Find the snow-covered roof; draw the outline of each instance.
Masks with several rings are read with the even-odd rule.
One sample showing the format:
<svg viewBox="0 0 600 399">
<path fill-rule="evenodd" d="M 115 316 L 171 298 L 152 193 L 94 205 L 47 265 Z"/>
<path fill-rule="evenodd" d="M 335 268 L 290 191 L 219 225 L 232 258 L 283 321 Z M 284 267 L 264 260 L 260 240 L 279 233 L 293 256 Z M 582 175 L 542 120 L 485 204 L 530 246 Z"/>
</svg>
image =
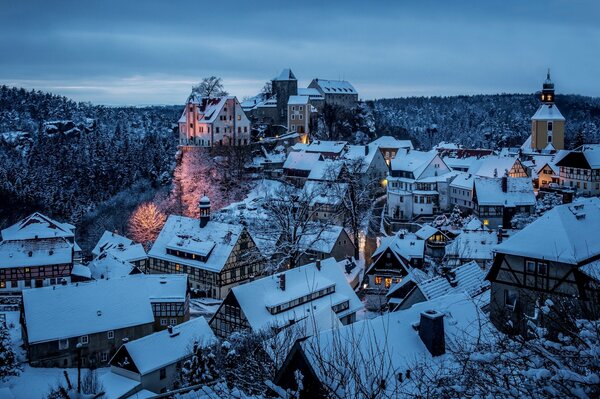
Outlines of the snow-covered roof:
<svg viewBox="0 0 600 399">
<path fill-rule="evenodd" d="M 454 257 L 459 259 L 478 260 L 489 260 L 493 259 L 493 249 L 498 243 L 498 237 L 496 233 L 488 229 L 480 230 L 465 230 L 450 243 L 445 248 L 445 253 L 447 257 Z"/>
<path fill-rule="evenodd" d="M 9 227 L 2 230 L 2 239 L 6 241 L 42 239 L 47 238 L 73 238 L 75 228 L 72 224 L 58 222 L 40 213 L 36 212 L 17 223 Z"/>
<path fill-rule="evenodd" d="M 446 164 L 452 169 L 462 169 L 460 170 L 468 169 L 479 159 L 474 156 L 463 157 L 461 158 L 449 156 L 445 156 L 442 158 Z"/>
<path fill-rule="evenodd" d="M 91 273 L 91 277 L 94 279 L 108 279 L 126 277 L 134 270 L 134 266 L 130 263 L 122 260 L 109 253 L 105 252 L 93 260 L 87 265 Z"/>
<path fill-rule="evenodd" d="M 521 178 L 515 178 L 507 177 L 507 190 L 503 192 L 502 185 L 502 178 L 476 178 L 474 182 L 477 198 L 478 205 L 500 205 L 509 207 L 535 205 L 536 200 L 531 179 L 527 177 Z"/>
<path fill-rule="evenodd" d="M 490 155 L 474 161 L 468 169 L 468 173 L 471 174 L 482 177 L 502 177 L 513 168 L 518 159 L 516 156 L 504 156 Z"/>
<path fill-rule="evenodd" d="M 223 268 L 233 249 L 244 229 L 242 224 L 228 224 L 210 220 L 205 227 L 201 227 L 198 219 L 174 215 L 170 215 L 151 249 L 148 254 L 151 257 L 219 273 Z M 167 253 L 167 248 L 175 248 L 180 251 L 196 254 L 199 246 L 207 246 L 214 245 L 206 260 L 186 258 Z"/>
<path fill-rule="evenodd" d="M 107 372 L 99 377 L 99 379 L 102 384 L 104 394 L 103 399 L 120 399 L 124 397 L 131 399 L 137 399 L 135 395 L 131 396 L 127 395 L 131 392 L 137 391 L 142 382 L 111 372 Z"/>
<path fill-rule="evenodd" d="M 346 147 L 348 143 L 345 141 L 333 141 L 319 140 L 315 140 L 308 144 L 297 143 L 291 148 L 295 151 L 303 151 L 309 153 L 326 153 L 341 154 Z"/>
<path fill-rule="evenodd" d="M 318 78 L 313 80 L 321 89 L 325 94 L 357 94 L 357 92 L 353 86 L 347 81 L 343 80 L 327 80 Z"/>
<path fill-rule="evenodd" d="M 74 264 L 74 265 L 71 271 L 71 275 L 73 276 L 77 276 L 82 277 L 88 279 L 92 278 L 92 274 L 90 268 L 87 266 L 77 263 L 79 264 Z"/>
<path fill-rule="evenodd" d="M 132 240 L 126 237 L 120 235 L 114 232 L 104 231 L 104 232 L 96 245 L 92 251 L 93 256 L 98 256 L 102 252 L 106 250 L 114 247 L 120 244 L 124 246 L 128 246 L 133 244 Z"/>
<path fill-rule="evenodd" d="M 414 233 L 408 233 L 402 230 L 392 236 L 384 237 L 381 238 L 380 245 L 371 256 L 374 258 L 389 248 L 403 258 L 409 261 L 414 258 L 418 259 L 422 259 L 424 255 L 425 241 L 420 239 Z"/>
<path fill-rule="evenodd" d="M 313 206 L 317 204 L 324 205 L 333 205 L 333 206 L 341 204 L 348 189 L 348 183 L 340 183 L 324 181 L 319 181 L 307 180 L 302 188 L 306 193 L 307 198 L 310 199 L 310 205 Z"/>
<path fill-rule="evenodd" d="M 348 145 L 346 151 L 343 155 L 344 159 L 356 161 L 363 160 L 363 166 L 361 172 L 365 173 L 373 162 L 375 158 L 380 152 L 378 151 L 376 146 L 370 145 Z"/>
<path fill-rule="evenodd" d="M 296 78 L 290 68 L 284 68 L 278 76 L 272 80 L 281 81 L 296 80 Z"/>
<path fill-rule="evenodd" d="M 438 155 L 434 150 L 427 152 L 413 150 L 405 154 L 398 154 L 391 162 L 391 170 L 396 171 L 401 171 L 412 172 L 415 178 L 418 178 L 423 171 Z"/>
<path fill-rule="evenodd" d="M 447 277 L 441 276 L 437 276 L 424 281 L 417 282 L 418 287 L 427 300 L 438 298 L 445 295 L 462 292 L 466 293 L 471 297 L 477 296 L 490 287 L 490 282 L 485 280 L 486 272 L 475 262 L 473 261 L 457 267 L 448 272 Z"/>
<path fill-rule="evenodd" d="M 391 136 L 381 136 L 375 140 L 370 143 L 370 145 L 380 148 L 398 149 L 402 148 L 411 150 L 414 148 L 411 140 L 400 140 L 395 138 Z"/>
<path fill-rule="evenodd" d="M 399 282 L 391 286 L 386 296 L 390 296 L 405 285 L 410 282 L 418 283 L 429 279 L 429 277 L 424 271 L 415 268 L 411 268 L 408 272 L 408 274 L 402 278 Z"/>
<path fill-rule="evenodd" d="M 149 258 L 142 244 L 137 243 L 132 245 L 126 246 L 120 244 L 109 249 L 104 251 L 111 254 L 117 258 L 122 260 L 126 262 L 133 262 Z"/>
<path fill-rule="evenodd" d="M 469 173 L 463 173 L 465 172 L 457 174 L 450 184 L 450 187 L 454 187 L 462 189 L 471 190 L 473 189 L 473 187 L 475 176 Z"/>
<path fill-rule="evenodd" d="M 312 153 L 301 151 L 291 151 L 288 156 L 283 165 L 284 169 L 311 171 L 316 163 L 321 159 L 321 153 Z"/>
<path fill-rule="evenodd" d="M 303 250 L 311 250 L 317 252 L 328 254 L 332 252 L 335 245 L 343 230 L 343 227 L 334 225 L 320 229 L 316 228 L 313 233 L 307 233 L 302 235 L 299 241 L 299 247 Z"/>
<path fill-rule="evenodd" d="M 196 101 L 192 101 L 193 103 L 198 104 L 198 122 L 205 123 L 211 123 L 217 120 L 217 118 L 223 108 L 227 103 L 227 101 L 232 100 L 237 104 L 239 104 L 235 96 L 223 96 L 221 97 L 208 97 L 196 98 Z M 187 106 L 184 111 L 185 113 L 189 112 Z"/>
<path fill-rule="evenodd" d="M 140 284 L 128 278 L 121 279 L 101 280 L 72 285 L 47 287 L 23 290 L 23 305 L 28 338 L 30 344 L 69 338 L 106 331 L 114 330 L 153 322 L 154 318 L 150 301 L 144 284 Z"/>
<path fill-rule="evenodd" d="M 332 181 L 337 180 L 343 166 L 343 162 L 336 160 L 327 159 L 323 160 L 320 160 L 314 163 L 307 180 Z"/>
<path fill-rule="evenodd" d="M 257 331 L 274 326 L 281 326 L 289 324 L 291 320 L 298 321 L 310 316 L 325 308 L 330 308 L 345 301 L 349 300 L 349 308 L 342 312 L 338 313 L 338 317 L 343 317 L 362 308 L 362 303 L 348 283 L 344 274 L 333 257 L 321 261 L 320 271 L 314 263 L 295 268 L 234 287 L 231 292 L 237 300 L 252 329 Z M 335 287 L 333 292 L 275 314 L 270 313 L 269 308 L 285 304 L 329 287 Z M 280 289 L 280 277 L 283 273 L 285 277 L 285 290 Z"/>
<path fill-rule="evenodd" d="M 483 230 L 487 230 L 489 229 L 485 226 L 483 224 L 479 219 L 473 216 L 469 222 L 468 222 L 464 225 L 462 230 L 465 231 Z"/>
<path fill-rule="evenodd" d="M 580 267 L 579 270 L 588 276 L 598 281 L 600 281 L 600 260 L 596 260 L 592 262 L 591 262 Z"/>
<path fill-rule="evenodd" d="M 63 238 L 51 239 L 4 241 L 0 243 L 0 268 L 17 267 L 31 267 L 49 265 L 69 264 L 73 262 L 73 257 L 74 245 Z"/>
<path fill-rule="evenodd" d="M 309 103 L 309 96 L 293 95 L 288 98 L 288 105 L 305 105 Z"/>
<path fill-rule="evenodd" d="M 577 148 L 575 151 L 581 151 L 585 157 L 588 163 L 592 169 L 600 169 L 600 144 L 587 144 Z"/>
<path fill-rule="evenodd" d="M 323 99 L 323 97 L 321 93 L 315 88 L 298 88 L 298 95 L 301 96 L 308 96 L 312 99 Z"/>
<path fill-rule="evenodd" d="M 597 236 L 600 229 L 600 199 L 596 197 L 587 199 L 581 199 L 571 204 L 560 205 L 549 211 L 496 247 L 496 251 L 501 253 L 560 262 L 570 264 L 576 264 L 600 254 L 600 241 Z"/>
<path fill-rule="evenodd" d="M 533 120 L 545 120 L 560 121 L 564 121 L 565 119 L 558 109 L 555 104 L 541 104 L 539 108 L 531 118 Z"/>
<path fill-rule="evenodd" d="M 438 229 L 428 224 L 424 224 L 419 230 L 415 232 L 416 237 L 422 240 L 426 240 L 439 231 Z"/>
<path fill-rule="evenodd" d="M 141 375 L 145 375 L 161 368 L 175 363 L 191 355 L 195 341 L 201 346 L 207 346 L 216 340 L 215 336 L 204 317 L 199 317 L 174 326 L 172 335 L 168 330 L 163 330 L 146 336 L 136 340 L 128 342 L 123 345 Z M 118 364 L 113 363 L 114 357 L 111 360 L 111 365 L 119 368 Z"/>
<path fill-rule="evenodd" d="M 444 330 L 446 341 L 446 347 L 452 348 L 454 342 L 460 342 L 460 345 L 468 347 L 475 344 L 481 338 L 483 333 L 480 320 L 485 317 L 471 298 L 464 294 L 445 296 L 429 301 L 416 304 L 405 310 L 387 313 L 379 317 L 358 321 L 340 328 L 325 331 L 300 343 L 307 360 L 317 374 L 317 378 L 329 386 L 336 386 L 340 381 L 330 381 L 331 376 L 321 374 L 330 367 L 319 367 L 316 359 L 320 359 L 338 370 L 342 370 L 347 361 L 363 365 L 357 369 L 361 373 L 368 373 L 370 365 L 364 363 L 367 357 L 373 366 L 383 370 L 391 369 L 396 374 L 413 368 L 416 359 L 427 359 L 431 371 L 435 373 L 438 367 L 449 368 L 450 354 L 432 357 L 415 328 L 421 320 L 421 313 L 427 311 L 436 311 L 444 314 Z M 400 382 L 396 377 L 386 381 L 386 388 L 390 393 L 394 392 Z M 347 386 L 343 396 L 356 397 L 353 392 L 361 387 Z M 408 379 L 403 381 L 402 389 L 411 390 L 411 383 Z M 363 382 L 368 377 L 348 378 L 350 382 L 356 379 Z M 373 358 L 374 351 L 387 354 Z M 345 356 L 338 356 L 342 352 Z"/>
</svg>

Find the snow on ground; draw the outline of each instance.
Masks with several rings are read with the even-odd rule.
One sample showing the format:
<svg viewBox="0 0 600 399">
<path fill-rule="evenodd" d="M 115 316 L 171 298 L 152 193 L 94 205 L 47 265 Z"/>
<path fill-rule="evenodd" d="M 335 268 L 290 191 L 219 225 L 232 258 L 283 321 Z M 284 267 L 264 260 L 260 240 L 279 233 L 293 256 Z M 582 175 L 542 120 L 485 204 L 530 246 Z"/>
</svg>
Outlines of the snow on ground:
<svg viewBox="0 0 600 399">
<path fill-rule="evenodd" d="M 25 363 L 26 358 L 22 345 L 21 328 L 18 311 L 0 311 L 0 314 L 6 314 L 6 324 L 9 329 L 13 347 L 21 364 L 22 370 L 20 375 L 8 378 L 6 381 L 0 382 L 0 388 L 9 388 L 15 399 L 40 399 L 45 398 L 51 386 L 56 386 L 60 380 L 64 385 L 65 381 L 62 368 L 35 368 L 31 367 Z M 72 383 L 76 385 L 77 377 L 77 369 L 67 369 L 70 378 Z M 100 376 L 108 371 L 108 368 L 97 369 L 98 376 Z M 86 373 L 88 369 L 82 369 L 82 378 Z"/>
</svg>

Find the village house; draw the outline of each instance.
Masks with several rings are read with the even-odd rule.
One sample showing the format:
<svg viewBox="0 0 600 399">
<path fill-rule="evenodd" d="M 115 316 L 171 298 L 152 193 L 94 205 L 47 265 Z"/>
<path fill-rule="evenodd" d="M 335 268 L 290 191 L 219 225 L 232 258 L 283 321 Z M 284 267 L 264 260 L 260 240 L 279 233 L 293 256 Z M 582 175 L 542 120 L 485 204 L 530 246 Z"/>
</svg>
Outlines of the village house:
<svg viewBox="0 0 600 399">
<path fill-rule="evenodd" d="M 460 172 L 451 182 L 449 187 L 450 204 L 453 206 L 457 206 L 462 210 L 472 210 L 474 206 L 473 201 L 473 191 L 475 175 L 465 172 Z"/>
<path fill-rule="evenodd" d="M 442 356 L 452 341 L 459 341 L 467 348 L 476 343 L 476 337 L 480 336 L 480 319 L 484 317 L 478 306 L 465 293 L 440 297 L 434 300 L 419 303 L 406 310 L 386 313 L 373 319 L 365 319 L 352 324 L 321 332 L 311 337 L 297 341 L 275 378 L 274 383 L 278 386 L 295 391 L 298 387 L 296 377 L 300 372 L 303 378 L 298 398 L 328 398 L 327 392 L 344 390 L 346 397 L 359 397 L 358 387 L 364 387 L 363 393 L 369 391 L 370 381 L 376 380 L 380 385 L 376 389 L 383 388 L 381 395 L 385 397 L 403 397 L 402 392 L 411 397 L 418 397 L 420 393 L 410 389 L 415 385 L 404 383 L 410 378 L 415 359 L 423 359 L 435 368 L 435 364 L 448 366 L 447 357 Z M 345 383 L 341 377 L 353 372 L 353 379 Z"/>
<path fill-rule="evenodd" d="M 484 226 L 481 227 L 473 230 L 465 230 L 461 233 L 451 242 L 445 248 L 445 254 L 444 259 L 448 267 L 454 267 L 474 261 L 482 268 L 488 268 L 494 258 L 493 249 L 500 241 L 501 236 L 495 231 L 491 230 Z"/>
<path fill-rule="evenodd" d="M 417 236 L 404 230 L 401 230 L 393 236 L 382 237 L 379 247 L 375 250 L 371 257 L 372 262 L 365 273 L 366 278 L 364 287 L 367 301 L 367 307 L 374 310 L 382 308 L 385 304 L 385 295 L 393 284 L 399 283 L 416 268 L 421 268 L 424 260 L 425 241 L 417 238 Z"/>
<path fill-rule="evenodd" d="M 360 174 L 361 184 L 375 191 L 385 190 L 387 186 L 387 182 L 388 166 L 381 151 L 378 151 L 376 146 L 371 144 L 367 145 L 348 145 L 346 150 L 341 159 L 346 163 L 348 171 Z"/>
<path fill-rule="evenodd" d="M 574 189 L 581 195 L 592 196 L 600 195 L 600 144 L 593 144 L 595 145 L 586 144 L 571 151 L 555 164 L 559 169 L 559 177 L 560 185 Z"/>
<path fill-rule="evenodd" d="M 317 109 L 311 105 L 309 96 L 304 96 L 297 95 L 293 96 L 290 96 L 288 100 L 287 111 L 287 122 L 288 132 L 294 133 L 298 133 L 300 137 L 299 141 L 302 143 L 308 142 L 308 136 L 311 132 L 311 128 L 316 122 Z"/>
<path fill-rule="evenodd" d="M 100 256 L 103 253 L 108 253 L 122 261 L 130 263 L 135 267 L 141 271 L 144 272 L 147 266 L 148 256 L 142 244 L 136 244 L 130 239 L 113 232 L 105 231 L 92 251 L 92 255 L 96 258 Z"/>
<path fill-rule="evenodd" d="M 304 185 L 303 189 L 306 195 L 306 199 L 310 201 L 309 205 L 310 219 L 316 222 L 321 221 L 327 224 L 331 223 L 335 225 L 342 226 L 345 221 L 345 215 L 343 206 L 343 202 L 347 194 L 348 186 L 346 183 L 341 183 L 317 181 L 307 181 Z"/>
<path fill-rule="evenodd" d="M 538 307 L 551 303 L 562 306 L 575 316 L 598 319 L 600 300 L 598 288 L 600 281 L 600 242 L 597 235 L 600 230 L 600 198 L 591 198 L 555 207 L 496 247 L 493 265 L 487 277 L 492 286 L 491 297 L 491 320 L 498 329 L 527 336 L 531 326 L 551 327 L 551 316 L 547 317 Z"/>
<path fill-rule="evenodd" d="M 183 146 L 192 146 L 209 147 L 225 145 L 246 145 L 250 143 L 250 122 L 235 96 L 211 97 L 199 97 L 193 94 L 188 99 L 183 112 L 178 122 L 179 126 L 179 144 Z"/>
<path fill-rule="evenodd" d="M 383 156 L 385 161 L 388 166 L 391 164 L 391 160 L 395 158 L 397 153 L 401 150 L 406 153 L 407 152 L 414 149 L 413 145 L 411 140 L 400 140 L 395 138 L 391 136 L 382 136 L 374 140 L 369 145 L 379 149 L 379 150 Z"/>
<path fill-rule="evenodd" d="M 27 351 L 30 364 L 35 367 L 76 367 L 79 349 L 83 368 L 105 365 L 124 339 L 136 339 L 149 334 L 170 324 L 175 325 L 189 319 L 189 308 L 186 276 L 149 276 L 141 275 L 97 281 L 24 290 L 21 314 L 23 338 Z"/>
<path fill-rule="evenodd" d="M 433 257 L 440 258 L 444 256 L 445 250 L 444 252 L 445 246 L 452 240 L 446 233 L 436 228 L 429 224 L 424 224 L 419 230 L 415 232 L 415 236 L 425 242 L 425 254 Z"/>
<path fill-rule="evenodd" d="M 316 163 L 323 160 L 323 158 L 320 153 L 310 153 L 302 151 L 291 151 L 288 155 L 283 165 L 283 174 L 285 179 L 296 186 L 301 187 L 308 178 Z"/>
<path fill-rule="evenodd" d="M 400 221 L 410 220 L 421 216 L 432 216 L 449 207 L 449 183 L 458 172 L 452 172 L 440 157 L 435 150 L 424 152 L 413 150 L 406 154 L 398 155 L 392 160 L 390 173 L 388 177 L 387 192 L 387 210 L 386 214 L 389 219 Z"/>
<path fill-rule="evenodd" d="M 18 292 L 28 288 L 37 288 L 70 282 L 73 264 L 81 261 L 81 250 L 74 239 L 75 227 L 67 223 L 62 223 L 36 212 L 19 222 L 1 231 L 2 239 L 0 243 L 0 292 Z"/>
<path fill-rule="evenodd" d="M 204 317 L 198 317 L 175 326 L 171 326 L 166 330 L 154 333 L 138 339 L 126 342 L 121 345 L 109 362 L 110 371 L 100 379 L 104 386 L 111 390 L 109 397 L 127 397 L 138 392 L 145 392 L 157 394 L 178 388 L 179 384 L 178 378 L 184 361 L 190 358 L 196 346 L 205 347 L 215 342 L 216 338 Z"/>
<path fill-rule="evenodd" d="M 495 178 L 507 175 L 514 178 L 523 177 L 528 177 L 527 171 L 517 156 L 489 155 L 475 160 L 468 169 L 468 173 L 478 177 Z"/>
<path fill-rule="evenodd" d="M 484 226 L 495 228 L 501 226 L 506 229 L 512 228 L 512 219 L 517 213 L 527 215 L 531 215 L 534 211 L 536 200 L 531 180 L 530 178 L 513 178 L 505 176 L 499 178 L 476 178 L 474 182 L 473 203 L 474 201 L 474 213 L 478 218 L 482 220 Z"/>
<path fill-rule="evenodd" d="M 90 278 L 95 280 L 102 279 L 106 279 L 119 278 L 142 273 L 142 270 L 138 267 L 131 263 L 118 258 L 110 252 L 103 252 L 86 266 L 90 271 Z"/>
<path fill-rule="evenodd" d="M 315 88 L 321 93 L 324 98 L 324 101 L 326 105 L 348 108 L 355 108 L 358 104 L 358 93 L 354 87 L 348 81 L 342 80 L 328 80 L 316 78 L 311 81 L 307 88 Z"/>
<path fill-rule="evenodd" d="M 318 259 L 323 260 L 331 257 L 339 262 L 354 256 L 355 248 L 354 244 L 345 229 L 341 226 L 332 225 L 334 226 L 328 226 L 323 229 L 318 229 L 314 234 L 302 234 L 300 242 L 300 249 L 305 252 L 298 261 L 298 265 L 310 263 Z"/>
<path fill-rule="evenodd" d="M 233 288 L 229 293 L 209 323 L 216 335 L 220 337 L 226 337 L 233 332 L 247 330 L 257 332 L 271 329 L 278 331 L 324 311 L 328 314 L 334 314 L 344 325 L 356 321 L 356 312 L 362 308 L 362 303 L 348 283 L 343 272 L 334 258 L 328 258 L 253 281 Z"/>
<path fill-rule="evenodd" d="M 475 299 L 479 307 L 486 308 L 489 304 L 489 293 L 490 285 L 489 281 L 485 280 L 486 272 L 476 262 L 470 262 L 447 271 L 444 275 L 440 275 L 423 280 L 406 279 L 396 284 L 388 291 L 387 298 L 391 308 L 395 311 L 404 310 L 409 308 L 415 304 L 439 298 L 443 296 L 460 293 L 464 293 Z"/>
<path fill-rule="evenodd" d="M 318 140 L 314 140 L 307 144 L 299 143 L 295 144 L 292 148 L 292 151 L 300 151 L 308 153 L 317 153 L 322 155 L 323 159 L 339 159 L 347 149 L 348 142 L 344 141 L 334 141 Z"/>
<path fill-rule="evenodd" d="M 200 201 L 200 215 L 198 219 L 181 216 L 170 215 L 149 252 L 149 268 L 150 273 L 189 274 L 190 288 L 199 295 L 214 298 L 224 298 L 231 288 L 248 280 L 261 273 L 264 261 L 246 227 L 240 224 L 228 224 L 210 220 L 210 200 L 204 196 Z"/>
</svg>

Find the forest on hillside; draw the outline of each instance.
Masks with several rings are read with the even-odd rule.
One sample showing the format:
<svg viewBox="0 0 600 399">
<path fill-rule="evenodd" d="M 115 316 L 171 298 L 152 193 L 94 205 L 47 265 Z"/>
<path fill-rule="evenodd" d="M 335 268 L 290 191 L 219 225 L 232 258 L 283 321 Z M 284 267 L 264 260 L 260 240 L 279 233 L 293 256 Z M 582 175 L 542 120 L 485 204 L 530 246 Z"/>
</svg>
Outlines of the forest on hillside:
<svg viewBox="0 0 600 399">
<path fill-rule="evenodd" d="M 414 97 L 376 100 L 368 103 L 371 109 L 378 135 L 388 135 L 413 139 L 416 146 L 426 149 L 442 141 L 454 142 L 470 147 L 493 148 L 520 146 L 530 134 L 531 118 L 540 104 L 536 94 L 500 94 L 494 95 L 456 96 L 450 97 Z M 565 136 L 567 148 L 572 148 L 584 141 L 588 143 L 600 143 L 600 99 L 574 95 L 556 95 L 556 105 L 566 119 L 566 129 Z"/>
<path fill-rule="evenodd" d="M 181 107 L 109 107 L 75 102 L 65 97 L 39 92 L 1 86 L 0 91 L 0 224 L 3 228 L 35 210 L 56 218 L 76 224 L 78 228 L 105 218 L 126 221 L 130 211 L 140 202 L 152 197 L 160 190 L 169 185 L 175 163 L 176 141 L 173 129 L 181 111 Z"/>
</svg>

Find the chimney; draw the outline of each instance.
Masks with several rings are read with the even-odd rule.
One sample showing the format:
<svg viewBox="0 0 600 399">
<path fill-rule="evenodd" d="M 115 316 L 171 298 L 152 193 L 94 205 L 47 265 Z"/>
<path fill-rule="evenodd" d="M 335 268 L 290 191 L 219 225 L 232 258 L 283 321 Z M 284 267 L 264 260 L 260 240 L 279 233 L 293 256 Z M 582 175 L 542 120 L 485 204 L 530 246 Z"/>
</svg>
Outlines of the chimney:
<svg viewBox="0 0 600 399">
<path fill-rule="evenodd" d="M 445 354 L 445 343 L 444 320 L 444 314 L 435 310 L 430 310 L 421 312 L 420 321 L 418 330 L 419 336 L 433 357 Z"/>
<path fill-rule="evenodd" d="M 171 325 L 170 324 L 167 328 L 169 335 L 172 335 L 173 333 L 173 326 Z"/>
<path fill-rule="evenodd" d="M 497 234 L 497 238 L 498 244 L 502 243 L 503 237 L 503 230 L 502 225 L 499 225 L 498 227 Z"/>
<path fill-rule="evenodd" d="M 502 178 L 501 182 L 502 190 L 505 194 L 507 191 L 508 187 L 508 178 L 505 174 Z"/>
<path fill-rule="evenodd" d="M 319 272 L 321 269 L 321 261 L 322 260 L 318 259 L 316 261 L 316 267 Z"/>
<path fill-rule="evenodd" d="M 210 211 L 211 205 L 210 200 L 205 194 L 201 199 L 199 203 L 199 212 L 200 228 L 202 228 L 206 226 L 210 220 Z"/>
<path fill-rule="evenodd" d="M 365 156 L 369 154 L 369 146 L 367 145 L 365 145 Z"/>
<path fill-rule="evenodd" d="M 286 276 L 285 274 L 281 274 L 278 276 L 279 280 L 279 288 L 283 291 L 285 291 L 286 285 Z"/>
</svg>

